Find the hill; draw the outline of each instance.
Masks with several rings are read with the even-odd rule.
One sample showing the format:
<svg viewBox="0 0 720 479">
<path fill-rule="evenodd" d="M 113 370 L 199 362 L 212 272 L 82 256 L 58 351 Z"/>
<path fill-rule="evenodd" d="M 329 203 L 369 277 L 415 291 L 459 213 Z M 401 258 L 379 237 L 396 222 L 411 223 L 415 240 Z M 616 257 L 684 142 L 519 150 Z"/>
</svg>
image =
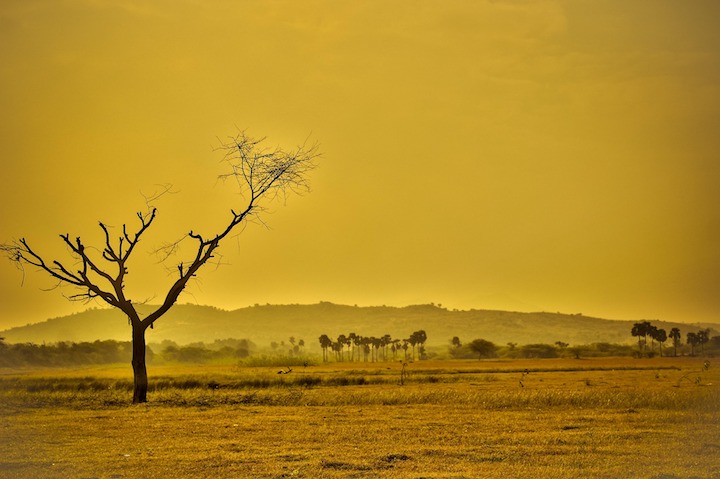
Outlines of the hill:
<svg viewBox="0 0 720 479">
<path fill-rule="evenodd" d="M 170 340 L 183 344 L 201 341 L 207 343 L 226 338 L 249 339 L 261 347 L 274 342 L 288 341 L 289 336 L 304 340 L 308 346 L 317 347 L 320 334 L 326 334 L 332 338 L 352 332 L 365 336 L 381 336 L 388 333 L 394 338 L 407 338 L 412 332 L 422 329 L 426 331 L 429 345 L 446 345 L 454 335 L 465 341 L 483 337 L 501 346 L 511 341 L 519 344 L 564 342 L 574 345 L 598 342 L 625 343 L 634 342 L 630 332 L 635 321 L 610 320 L 585 316 L 543 312 L 530 313 L 486 310 L 451 311 L 434 305 L 417 305 L 397 308 L 385 306 L 359 307 L 322 302 L 310 305 L 261 305 L 229 311 L 207 306 L 187 305 L 176 305 L 147 332 L 147 342 L 154 343 Z M 125 318 L 119 311 L 110 309 L 89 309 L 82 312 L 0 332 L 8 343 L 51 343 L 61 341 L 92 341 L 100 339 L 130 340 L 130 329 Z M 709 326 L 716 335 L 720 329 L 720 325 L 672 323 L 652 320 L 653 324 L 668 331 L 673 327 L 679 327 L 684 337 L 687 332 Z M 147 314 L 153 306 L 139 306 L 140 314 Z"/>
</svg>

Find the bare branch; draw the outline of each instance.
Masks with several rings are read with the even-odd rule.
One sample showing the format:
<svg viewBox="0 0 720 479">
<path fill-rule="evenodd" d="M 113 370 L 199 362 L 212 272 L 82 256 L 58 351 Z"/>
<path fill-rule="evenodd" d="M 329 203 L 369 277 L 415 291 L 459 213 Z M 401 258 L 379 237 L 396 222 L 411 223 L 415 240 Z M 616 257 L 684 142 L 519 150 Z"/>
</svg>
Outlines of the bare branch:
<svg viewBox="0 0 720 479">
<path fill-rule="evenodd" d="M 173 242 L 164 244 L 151 252 L 156 256 L 159 257 L 158 263 L 163 263 L 171 257 L 177 254 L 180 248 L 181 244 L 189 235 L 184 235 L 179 239 Z"/>
<path fill-rule="evenodd" d="M 197 249 L 194 259 L 188 263 L 180 263 L 176 269 L 180 276 L 171 287 L 162 306 L 144 320 L 151 323 L 164 314 L 175 302 L 190 279 L 194 277 L 199 269 L 214 258 L 214 253 L 224 239 L 229 235 L 244 227 L 247 222 L 253 219 L 263 223 L 259 218 L 259 213 L 264 212 L 266 204 L 279 198 L 285 200 L 290 193 L 302 194 L 310 190 L 306 175 L 315 168 L 315 161 L 319 154 L 317 144 L 307 148 L 306 143 L 289 152 L 278 148 L 271 149 L 263 146 L 264 139 L 252 139 L 242 132 L 216 148 L 224 152 L 223 160 L 229 167 L 230 172 L 219 176 L 220 180 L 234 179 L 245 202 L 240 208 L 232 208 L 230 217 L 224 228 L 212 237 L 190 231 L 188 237 L 197 240 Z M 176 251 L 175 243 L 169 250 Z"/>
<path fill-rule="evenodd" d="M 167 194 L 175 194 L 179 192 L 175 191 L 172 191 L 173 185 L 168 183 L 164 184 L 159 184 L 155 186 L 159 189 L 149 195 L 145 195 L 143 192 L 139 193 L 143 196 L 147 208 L 148 214 L 155 208 L 153 205 L 156 201 L 162 197 Z"/>
<path fill-rule="evenodd" d="M 38 253 L 33 250 L 25 239 L 2 245 L 1 250 L 24 271 L 24 264 L 32 265 L 47 273 L 61 284 L 69 284 L 84 291 L 67 297 L 74 301 L 88 301 L 98 297 L 114 306 L 120 307 L 127 302 L 124 296 L 123 278 L 127 271 L 125 263 L 142 235 L 152 223 L 155 217 L 156 209 L 148 215 L 138 214 L 141 224 L 137 232 L 132 237 L 127 234 L 127 228 L 123 226 L 124 236 L 119 239 L 119 245 L 117 250 L 112 245 L 108 228 L 103 222 L 98 223 L 105 236 L 105 246 L 101 253 L 101 257 L 106 261 L 116 264 L 117 269 L 116 278 L 102 268 L 91 258 L 85 245 L 79 237 L 71 240 L 69 234 L 61 234 L 60 238 L 70 250 L 71 254 L 79 263 L 79 268 L 75 272 L 58 260 L 53 260 L 49 263 Z M 95 279 L 100 279 L 108 283 L 113 294 L 99 286 Z M 127 248 L 123 251 L 123 242 L 127 240 Z"/>
<path fill-rule="evenodd" d="M 142 225 L 132 239 L 128 236 L 125 224 L 123 227 L 124 236 L 128 242 L 128 246 L 126 251 L 124 254 L 120 254 L 122 262 L 128 261 L 127 260 L 138 242 L 145 231 L 150 227 L 156 216 L 157 209 L 153 208 L 148 216 L 141 213 L 136 213 Z"/>
<path fill-rule="evenodd" d="M 251 139 L 243 132 L 226 142 L 222 142 L 218 149 L 224 152 L 224 160 L 230 167 L 231 172 L 220 175 L 220 179 L 235 179 L 242 193 L 250 203 L 265 195 L 269 201 L 278 196 L 285 198 L 289 192 L 300 194 L 310 191 L 307 179 L 307 174 L 316 167 L 315 161 L 320 155 L 318 151 L 318 145 L 307 146 L 307 142 L 290 151 L 284 151 L 279 148 L 270 149 L 262 145 L 264 138 L 257 140 Z"/>
<path fill-rule="evenodd" d="M 89 266 L 92 271 L 112 283 L 112 277 L 107 273 L 101 270 L 90 258 L 85 252 L 85 247 L 80 238 L 76 238 L 75 244 L 69 239 L 69 235 L 59 235 L 71 249 L 72 251 L 82 262 L 83 269 L 76 274 L 70 274 L 59 262 L 54 261 L 61 271 L 78 280 L 83 286 L 87 286 L 90 282 L 87 276 Z"/>
<path fill-rule="evenodd" d="M 109 231 L 106 225 L 99 221 L 99 227 L 103 230 L 105 237 L 105 243 L 106 247 L 103 251 L 103 258 L 111 262 L 115 262 L 119 260 L 118 253 L 114 249 L 111 244 Z M 121 240 L 119 247 L 120 254 L 122 250 L 122 242 Z"/>
<path fill-rule="evenodd" d="M 71 242 L 68 235 L 61 235 L 64 241 L 81 261 L 83 269 L 75 273 L 55 259 L 50 263 L 46 262 L 40 254 L 35 252 L 24 238 L 1 246 L 1 250 L 24 271 L 24 264 L 34 266 L 48 274 L 58 282 L 57 286 L 68 284 L 85 291 L 68 297 L 72 300 L 88 300 L 99 296 L 114 306 L 116 302 L 114 297 L 100 288 L 87 277 L 88 258 L 84 253 L 84 247 L 78 238 L 75 243 Z"/>
</svg>

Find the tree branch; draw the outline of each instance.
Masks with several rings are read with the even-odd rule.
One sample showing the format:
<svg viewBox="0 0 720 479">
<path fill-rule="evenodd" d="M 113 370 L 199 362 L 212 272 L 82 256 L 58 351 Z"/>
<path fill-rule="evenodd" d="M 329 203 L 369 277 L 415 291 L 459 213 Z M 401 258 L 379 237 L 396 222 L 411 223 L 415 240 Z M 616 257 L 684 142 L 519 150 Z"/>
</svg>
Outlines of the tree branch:
<svg viewBox="0 0 720 479">
<path fill-rule="evenodd" d="M 155 220 L 157 209 L 149 206 L 151 202 L 171 190 L 167 184 L 160 193 L 146 198 L 149 213 L 137 213 L 140 223 L 135 233 L 130 233 L 125 223 L 114 247 L 109 228 L 103 222 L 98 223 L 104 235 L 104 243 L 99 255 L 102 260 L 115 266 L 117 270 L 114 276 L 94 261 L 80 237 L 72 241 L 68 233 L 59 236 L 79 263 L 79 268 L 75 272 L 56 259 L 48 263 L 40 253 L 33 250 L 25 239 L 0 245 L 0 250 L 24 271 L 24 265 L 32 265 L 47 273 L 61 284 L 68 284 L 83 291 L 68 298 L 75 300 L 91 300 L 98 297 L 125 312 L 135 326 L 148 328 L 175 303 L 191 278 L 195 277 L 199 270 L 213 258 L 216 250 L 227 237 L 236 232 L 252 218 L 262 222 L 258 215 L 266 210 L 266 204 L 280 198 L 285 200 L 290 193 L 302 194 L 308 191 L 307 174 L 316 167 L 314 161 L 319 156 L 317 144 L 307 148 L 305 144 L 289 151 L 263 146 L 264 138 L 258 140 L 250 138 L 243 132 L 220 145 L 218 149 L 224 152 L 223 160 L 229 166 L 229 172 L 218 177 L 222 180 L 236 180 L 243 202 L 240 206 L 232 208 L 226 223 L 213 235 L 205 235 L 190 231 L 187 236 L 195 240 L 196 249 L 191 261 L 181 261 L 177 266 L 178 277 L 170 287 L 161 306 L 141 321 L 130 300 L 126 299 L 124 292 L 124 278 L 127 273 L 126 264 L 142 237 Z M 168 255 L 177 250 L 182 239 L 162 249 Z M 98 279 L 110 285 L 109 291 L 99 286 Z"/>
<path fill-rule="evenodd" d="M 285 199 L 290 192 L 300 194 L 309 191 L 307 174 L 315 168 L 315 159 L 319 156 L 317 143 L 309 148 L 302 145 L 291 151 L 286 152 L 279 148 L 269 149 L 261 145 L 265 139 L 254 140 L 243 132 L 220 145 L 219 150 L 224 151 L 223 161 L 228 164 L 230 172 L 219 176 L 221 180 L 234 179 L 246 203 L 240 208 L 230 210 L 231 215 L 226 225 L 217 234 L 209 237 L 190 231 L 188 236 L 198 241 L 194 259 L 188 264 L 181 262 L 177 267 L 179 276 L 168 292 L 162 305 L 144 320 L 151 324 L 165 313 L 176 301 L 190 279 L 196 275 L 199 269 L 214 257 L 214 253 L 222 241 L 253 216 L 264 210 L 261 203 L 267 203 L 279 197 Z"/>
</svg>

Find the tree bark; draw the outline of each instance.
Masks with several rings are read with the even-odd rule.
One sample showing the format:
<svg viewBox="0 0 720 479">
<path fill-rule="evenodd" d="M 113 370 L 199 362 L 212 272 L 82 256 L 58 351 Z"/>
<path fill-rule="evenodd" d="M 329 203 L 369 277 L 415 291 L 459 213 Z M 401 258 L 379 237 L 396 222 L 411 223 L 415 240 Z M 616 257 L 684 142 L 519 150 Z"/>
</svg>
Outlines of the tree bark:
<svg viewBox="0 0 720 479">
<path fill-rule="evenodd" d="M 133 349 L 132 360 L 132 364 L 134 376 L 134 384 L 133 403 L 135 404 L 147 402 L 148 379 L 146 365 L 146 351 L 145 332 L 146 328 L 139 321 L 132 321 L 132 345 Z"/>
</svg>

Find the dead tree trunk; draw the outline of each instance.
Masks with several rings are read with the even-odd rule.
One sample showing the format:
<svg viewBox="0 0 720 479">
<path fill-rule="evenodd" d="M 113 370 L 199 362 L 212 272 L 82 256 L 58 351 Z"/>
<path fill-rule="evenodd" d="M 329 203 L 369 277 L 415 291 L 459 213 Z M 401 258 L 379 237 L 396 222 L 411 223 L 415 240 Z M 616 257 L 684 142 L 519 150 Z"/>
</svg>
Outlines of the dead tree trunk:
<svg viewBox="0 0 720 479">
<path fill-rule="evenodd" d="M 146 355 L 145 326 L 140 322 L 132 321 L 132 364 L 134 379 L 134 383 L 133 402 L 134 404 L 147 402 L 148 378 L 146 364 Z"/>
</svg>

